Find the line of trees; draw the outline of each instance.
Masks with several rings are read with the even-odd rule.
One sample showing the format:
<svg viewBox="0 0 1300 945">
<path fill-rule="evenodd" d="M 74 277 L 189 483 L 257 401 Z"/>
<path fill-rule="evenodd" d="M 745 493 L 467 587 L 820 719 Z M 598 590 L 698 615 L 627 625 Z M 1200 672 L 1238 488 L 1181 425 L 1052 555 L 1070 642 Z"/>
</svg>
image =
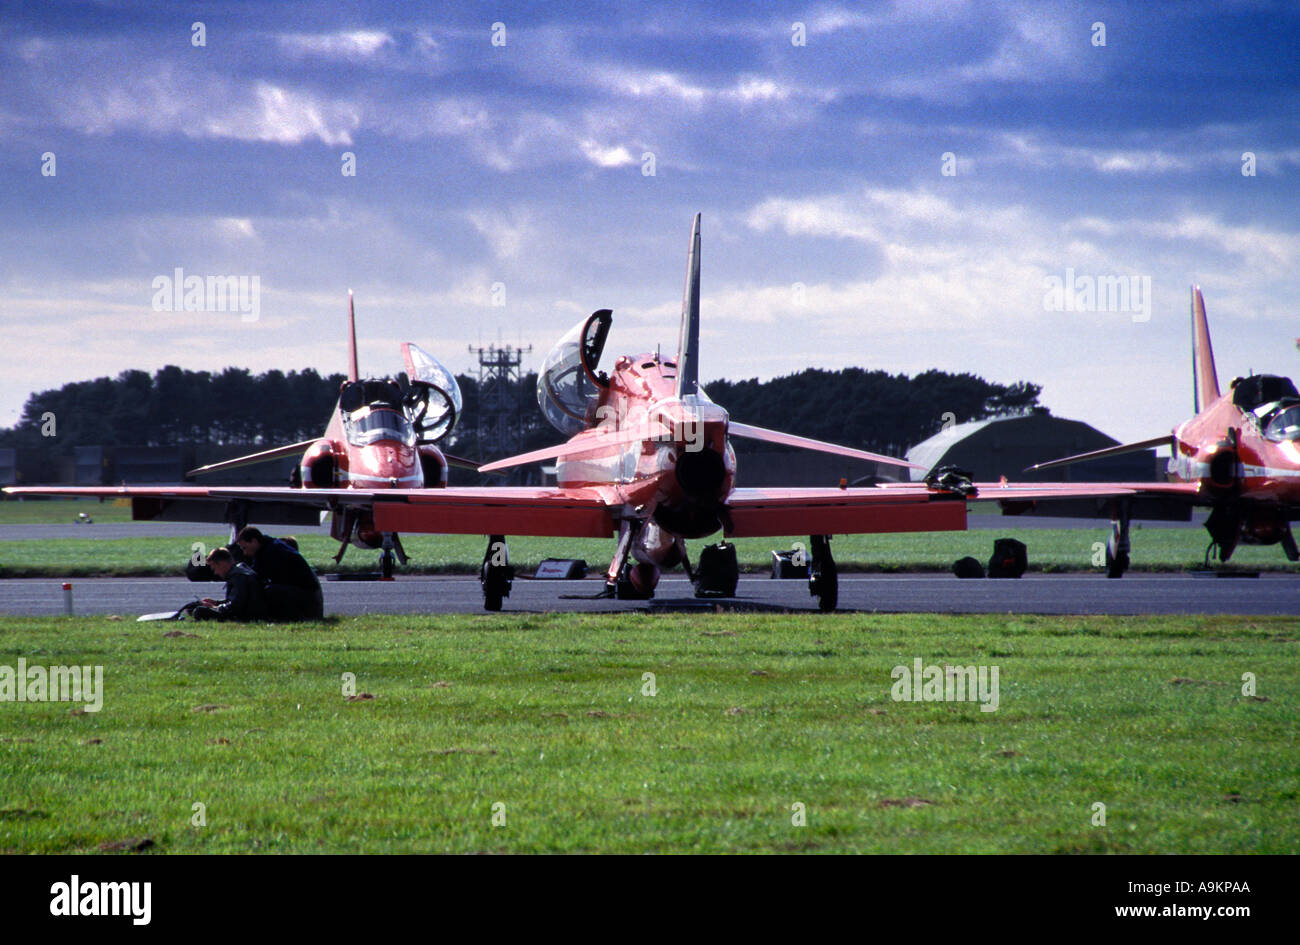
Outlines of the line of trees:
<svg viewBox="0 0 1300 945">
<path fill-rule="evenodd" d="M 125 371 L 116 377 L 75 382 L 30 395 L 17 426 L 0 430 L 0 445 L 35 449 L 48 458 L 70 454 L 75 445 L 162 446 L 212 445 L 267 448 L 320 435 L 335 405 L 343 374 L 320 375 L 311 369 L 286 373 L 275 369 L 258 375 L 233 366 L 215 374 L 166 366 L 152 375 L 140 370 Z M 1041 386 L 1025 382 L 1002 386 L 973 375 L 930 371 L 914 376 L 850 368 L 836 371 L 812 369 L 770 380 L 719 380 L 705 385 L 706 392 L 737 420 L 873 451 L 898 454 L 938 431 L 946 424 L 1046 409 L 1037 403 Z M 562 439 L 543 420 L 533 398 L 536 375 L 526 375 L 520 383 L 522 449 L 537 448 Z M 460 375 L 465 412 L 447 448 L 491 459 L 477 450 L 477 378 Z"/>
<path fill-rule="evenodd" d="M 913 376 L 859 368 L 836 370 L 811 369 L 770 380 L 716 381 L 704 386 L 710 398 L 724 407 L 735 420 L 880 453 L 898 455 L 951 424 L 1029 412 L 1048 413 L 1037 401 L 1042 386 L 1022 381 L 1009 385 L 994 384 L 970 373 L 956 374 L 932 370 Z"/>
<path fill-rule="evenodd" d="M 133 446 L 237 445 L 242 446 L 275 445 L 319 436 L 336 402 L 343 374 L 322 376 L 312 369 L 285 373 L 276 369 L 256 376 L 246 369 L 232 367 L 216 373 L 166 366 L 152 375 L 140 370 L 128 370 L 116 376 L 71 383 L 29 396 L 17 427 L 0 432 L 0 445 L 52 450 L 61 453 L 80 445 Z M 52 416 L 54 437 L 49 435 Z"/>
</svg>

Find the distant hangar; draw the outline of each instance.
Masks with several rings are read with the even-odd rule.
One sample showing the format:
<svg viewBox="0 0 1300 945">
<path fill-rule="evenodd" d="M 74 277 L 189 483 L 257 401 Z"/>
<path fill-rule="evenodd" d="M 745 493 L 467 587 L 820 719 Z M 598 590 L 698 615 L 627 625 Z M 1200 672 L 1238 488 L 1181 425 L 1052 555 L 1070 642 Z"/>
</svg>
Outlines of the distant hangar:
<svg viewBox="0 0 1300 945">
<path fill-rule="evenodd" d="M 975 481 L 997 481 L 1002 475 L 1013 481 L 1162 481 L 1165 462 L 1151 450 L 1035 473 L 1024 472 L 1030 465 L 1119 444 L 1115 440 L 1083 422 L 1059 418 L 1046 413 L 1000 417 L 954 425 L 908 450 L 906 458 L 927 468 L 910 471 L 913 479 L 922 480 L 928 471 L 942 465 L 952 465 L 972 473 Z M 901 471 L 834 455 L 775 450 L 743 443 L 737 444 L 738 487 L 838 485 L 842 479 L 851 485 L 865 485 L 872 481 L 893 479 Z"/>
<path fill-rule="evenodd" d="M 923 466 L 926 470 L 910 470 L 913 480 L 925 479 L 926 471 L 949 464 L 970 472 L 974 481 L 996 481 L 1003 476 L 1014 481 L 1092 482 L 1101 481 L 1154 481 L 1163 478 L 1163 460 L 1157 460 L 1155 450 L 1147 450 L 1044 471 L 1026 472 L 1029 466 L 1050 460 L 1119 445 L 1118 441 L 1080 421 L 1065 419 L 1044 413 L 988 419 L 953 425 L 910 449 L 904 458 Z"/>
</svg>

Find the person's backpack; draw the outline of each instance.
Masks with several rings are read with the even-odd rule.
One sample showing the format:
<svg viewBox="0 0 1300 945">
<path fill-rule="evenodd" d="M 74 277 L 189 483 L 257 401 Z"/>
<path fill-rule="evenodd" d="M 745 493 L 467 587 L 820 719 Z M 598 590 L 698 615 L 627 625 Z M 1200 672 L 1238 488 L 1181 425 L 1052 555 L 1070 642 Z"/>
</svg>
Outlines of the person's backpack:
<svg viewBox="0 0 1300 945">
<path fill-rule="evenodd" d="M 1027 549 L 1025 544 L 1015 539 L 1003 538 L 995 540 L 993 552 L 988 564 L 988 578 L 1020 578 L 1027 569 Z"/>
</svg>

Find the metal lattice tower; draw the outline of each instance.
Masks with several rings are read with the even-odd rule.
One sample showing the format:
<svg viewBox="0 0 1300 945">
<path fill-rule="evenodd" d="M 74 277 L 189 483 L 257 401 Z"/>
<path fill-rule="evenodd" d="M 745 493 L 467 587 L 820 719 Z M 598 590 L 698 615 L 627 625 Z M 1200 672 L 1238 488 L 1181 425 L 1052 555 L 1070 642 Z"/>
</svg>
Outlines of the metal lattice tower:
<svg viewBox="0 0 1300 945">
<path fill-rule="evenodd" d="M 523 355 L 531 352 L 532 346 L 491 345 L 484 347 L 470 345 L 469 351 L 478 355 L 479 363 L 478 383 L 479 399 L 476 435 L 478 455 L 485 458 L 499 458 L 519 452 L 523 437 L 523 421 L 524 399 L 521 365 Z"/>
</svg>

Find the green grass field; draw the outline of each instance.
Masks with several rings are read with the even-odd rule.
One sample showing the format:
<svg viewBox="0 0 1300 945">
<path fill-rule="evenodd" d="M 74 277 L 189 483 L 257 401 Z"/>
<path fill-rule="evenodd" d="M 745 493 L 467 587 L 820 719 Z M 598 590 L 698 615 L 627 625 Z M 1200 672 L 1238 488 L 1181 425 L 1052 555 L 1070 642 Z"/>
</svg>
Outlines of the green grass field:
<svg viewBox="0 0 1300 945">
<path fill-rule="evenodd" d="M 1109 532 L 1102 529 L 1041 529 L 837 536 L 831 545 L 839 567 L 845 571 L 948 571 L 955 560 L 968 554 L 987 563 L 995 537 L 1015 537 L 1027 543 L 1031 571 L 1101 571 L 1092 565 Z M 182 538 L 70 539 L 5 541 L 0 546 L 0 577 L 82 577 L 100 575 L 174 576 L 180 573 L 198 541 L 205 550 L 227 541 L 229 535 L 195 526 L 195 536 Z M 476 573 L 484 553 L 484 537 L 412 535 L 402 537 L 411 562 L 398 573 Z M 1202 567 L 1204 542 L 1201 530 L 1153 529 L 1134 529 L 1133 570 L 1175 571 Z M 511 561 L 524 573 L 530 573 L 544 557 L 584 558 L 593 569 L 604 570 L 614 550 L 613 540 L 525 538 L 509 538 Z M 325 536 L 298 536 L 302 551 L 319 572 L 377 570 L 380 554 L 350 547 L 340 567 L 332 562 L 338 544 Z M 1229 566 L 1236 569 L 1296 571 L 1277 547 L 1239 547 Z M 800 539 L 742 539 L 736 542 L 742 569 L 763 572 L 770 570 L 772 549 L 800 540 L 807 544 L 806 536 Z M 688 542 L 693 561 L 706 541 Z"/>
<path fill-rule="evenodd" d="M 96 522 L 107 523 L 128 522 L 132 520 L 129 502 L 125 500 L 101 501 L 97 499 L 75 499 L 67 498 L 18 500 L 7 497 L 0 501 L 0 525 L 33 524 L 69 524 L 75 521 L 79 513 L 84 513 Z"/>
<path fill-rule="evenodd" d="M 837 536 L 832 546 L 839 568 L 846 571 L 948 571 L 956 559 L 969 555 L 987 563 L 995 537 L 1013 537 L 1027 543 L 1031 571 L 1100 571 L 1104 544 L 1109 536 L 1109 521 L 1099 519 L 1095 528 L 1040 529 L 1016 528 L 1016 519 L 1008 518 L 1005 530 Z M 226 530 L 196 523 L 192 536 L 181 538 L 151 537 L 112 539 L 96 538 L 95 525 L 85 526 L 85 537 L 48 540 L 19 539 L 0 543 L 0 577 L 174 576 L 180 572 L 198 542 L 204 550 L 229 541 Z M 1202 567 L 1208 537 L 1203 529 L 1145 528 L 1134 522 L 1132 568 L 1138 571 L 1179 571 Z M 486 544 L 482 536 L 407 535 L 402 538 L 411 562 L 397 571 L 410 574 L 477 573 Z M 62 500 L 58 501 L 0 502 L 0 524 L 71 523 L 83 509 L 99 523 L 129 521 L 130 509 L 122 503 Z M 525 574 L 547 557 L 584 558 L 593 569 L 603 570 L 613 553 L 613 540 L 508 537 L 512 561 Z M 350 547 L 340 567 L 332 562 L 338 544 L 324 535 L 298 535 L 303 552 L 320 573 L 377 570 L 380 554 Z M 736 542 L 742 570 L 762 572 L 771 569 L 771 550 L 808 542 L 805 535 L 783 539 L 741 539 Z M 1277 547 L 1240 546 L 1228 565 L 1229 569 L 1299 571 Z M 694 561 L 706 540 L 687 543 Z M 288 534 L 294 530 L 288 526 L 271 533 Z"/>
<path fill-rule="evenodd" d="M 98 713 L 78 713 L 68 704 L 0 702 L 0 852 L 81 852 L 148 837 L 158 852 L 605 851 L 1036 852 L 1295 852 L 1300 834 L 1299 620 L 1261 618 L 1087 618 L 818 615 L 516 615 L 442 618 L 369 616 L 295 628 L 123 623 L 106 619 L 0 619 L 0 664 L 102 664 L 105 700 Z M 996 665 L 1000 674 L 999 709 L 983 713 L 975 703 L 911 703 L 891 700 L 891 669 L 918 657 L 928 664 Z M 340 681 L 346 672 L 374 699 L 347 700 Z M 1242 673 L 1256 675 L 1256 697 L 1242 694 Z M 1106 826 L 1093 826 L 1095 803 L 1106 805 Z M 793 825 L 795 804 L 805 805 L 806 826 Z M 646 695 L 645 673 L 653 673 L 656 693 Z M 198 633 L 164 638 L 164 628 Z M 207 824 L 191 824 L 201 803 Z"/>
</svg>

